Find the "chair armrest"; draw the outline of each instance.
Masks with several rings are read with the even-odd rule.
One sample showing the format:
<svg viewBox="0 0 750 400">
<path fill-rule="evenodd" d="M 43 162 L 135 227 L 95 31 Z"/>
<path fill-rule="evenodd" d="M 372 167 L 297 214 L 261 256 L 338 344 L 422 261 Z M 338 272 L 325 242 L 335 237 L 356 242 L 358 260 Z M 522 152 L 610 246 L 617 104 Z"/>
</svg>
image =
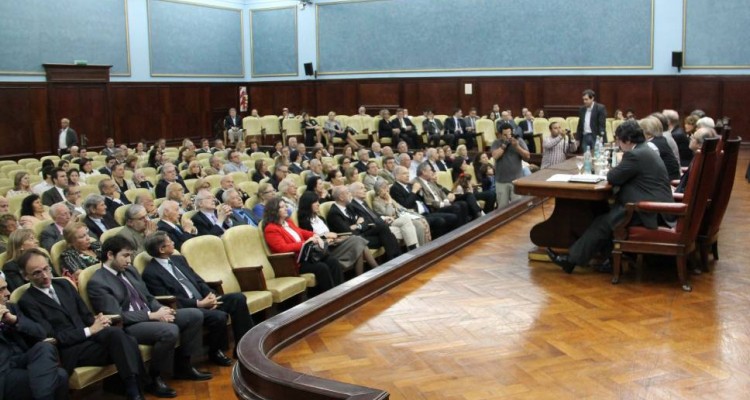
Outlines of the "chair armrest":
<svg viewBox="0 0 750 400">
<path fill-rule="evenodd" d="M 280 253 L 269 255 L 267 257 L 274 271 L 275 277 L 295 277 L 299 276 L 295 254 L 290 252 L 288 253 Z"/>
<path fill-rule="evenodd" d="M 262 270 L 262 266 L 250 266 L 246 267 L 233 268 L 232 270 L 239 284 L 242 291 L 258 291 L 267 290 L 264 276 Z"/>
<path fill-rule="evenodd" d="M 166 296 L 154 296 L 157 301 L 163 305 L 171 308 L 176 309 L 177 307 L 177 300 L 175 296 L 168 295 Z"/>
<path fill-rule="evenodd" d="M 684 198 L 684 193 L 673 193 L 673 199 L 677 202 L 682 202 Z"/>
<path fill-rule="evenodd" d="M 637 211 L 641 211 L 668 214 L 682 216 L 687 212 L 688 205 L 683 203 L 675 203 L 653 202 L 643 201 L 645 202 L 639 202 L 633 205 L 634 209 Z M 631 206 L 632 203 L 627 205 Z"/>
<path fill-rule="evenodd" d="M 207 281 L 205 282 L 207 286 L 208 286 L 219 295 L 223 295 L 224 294 L 223 287 L 222 288 L 223 281 L 221 280 L 217 280 L 219 281 Z"/>
</svg>

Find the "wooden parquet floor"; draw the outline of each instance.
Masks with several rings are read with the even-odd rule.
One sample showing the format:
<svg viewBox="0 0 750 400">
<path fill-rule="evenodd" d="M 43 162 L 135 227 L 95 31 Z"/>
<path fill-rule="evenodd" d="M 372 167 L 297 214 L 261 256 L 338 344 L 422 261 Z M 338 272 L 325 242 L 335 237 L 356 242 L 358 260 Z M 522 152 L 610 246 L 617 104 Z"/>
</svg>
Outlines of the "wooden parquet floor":
<svg viewBox="0 0 750 400">
<path fill-rule="evenodd" d="M 639 282 L 631 274 L 617 286 L 610 285 L 610 275 L 579 268 L 570 276 L 552 264 L 527 261 L 529 228 L 549 214 L 553 206 L 548 203 L 473 244 L 277 354 L 274 359 L 281 364 L 304 373 L 387 390 L 393 399 L 559 399 L 750 399 L 750 274 L 746 254 L 750 232 L 750 185 L 743 179 L 750 151 L 742 149 L 735 188 L 720 238 L 720 260 L 714 264 L 713 272 L 692 277 L 693 293 L 682 292 L 673 273 L 651 273 L 669 267 L 650 265 Z"/>
</svg>

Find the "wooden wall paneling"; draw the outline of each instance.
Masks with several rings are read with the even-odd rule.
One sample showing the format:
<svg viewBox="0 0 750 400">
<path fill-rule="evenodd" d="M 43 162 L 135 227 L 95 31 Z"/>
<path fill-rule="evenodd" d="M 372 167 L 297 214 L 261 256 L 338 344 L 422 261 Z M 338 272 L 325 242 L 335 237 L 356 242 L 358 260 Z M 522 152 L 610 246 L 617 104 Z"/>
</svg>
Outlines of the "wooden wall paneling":
<svg viewBox="0 0 750 400">
<path fill-rule="evenodd" d="M 208 89 L 208 83 L 204 85 L 198 85 L 170 86 L 167 90 L 166 96 L 162 96 L 162 100 L 166 100 L 169 107 L 169 111 L 165 113 L 162 119 L 163 127 L 166 122 L 165 137 L 168 140 L 177 140 L 185 137 L 198 138 L 206 136 L 213 137 L 214 135 L 212 129 L 215 121 L 210 121 L 210 109 L 208 103 L 209 92 Z"/>
<path fill-rule="evenodd" d="M 673 109 L 679 112 L 682 119 L 684 116 L 684 110 L 680 110 L 680 90 L 679 79 L 676 77 L 658 77 L 654 79 L 654 99 L 653 103 L 656 110 Z"/>
<path fill-rule="evenodd" d="M 484 113 L 479 103 L 480 97 L 478 92 L 479 88 L 478 82 L 474 79 L 460 79 L 457 81 L 458 105 L 463 111 L 466 116 L 472 107 L 476 108 L 479 116 L 483 115 Z M 470 95 L 465 94 L 465 84 L 472 84 L 472 94 Z"/>
<path fill-rule="evenodd" d="M 501 110 L 512 109 L 514 117 L 518 114 L 523 106 L 523 100 L 524 88 L 523 81 L 519 79 L 502 78 L 500 79 L 491 79 L 480 81 L 481 89 L 481 95 L 480 100 L 482 113 L 489 113 L 492 109 L 493 104 L 498 104 Z"/>
<path fill-rule="evenodd" d="M 598 100 L 607 107 L 607 117 L 613 117 L 616 109 L 620 109 L 624 111 L 631 108 L 639 119 L 657 110 L 653 103 L 653 80 L 649 78 L 644 78 L 628 79 L 619 77 L 617 78 L 599 78 L 599 87 Z"/>
<path fill-rule="evenodd" d="M 459 107 L 459 103 L 461 94 L 458 90 L 458 79 L 446 79 L 444 80 L 426 80 L 417 82 L 416 87 L 418 98 L 417 104 L 412 105 L 405 101 L 403 102 L 409 109 L 410 115 L 420 115 L 425 108 L 431 108 L 435 114 L 453 115 L 455 107 Z"/>
<path fill-rule="evenodd" d="M 704 77 L 688 77 L 684 76 L 680 78 L 680 91 L 681 109 L 684 115 L 688 115 L 692 111 L 696 109 L 702 109 L 707 115 L 718 116 L 721 112 L 721 79 L 717 79 Z"/>
<path fill-rule="evenodd" d="M 113 114 L 113 132 L 119 143 L 133 144 L 144 138 L 150 143 L 161 137 L 167 137 L 162 124 L 162 118 L 165 113 L 163 103 L 161 99 L 159 86 L 153 85 L 136 86 L 126 85 L 113 85 L 110 89 Z"/>
<path fill-rule="evenodd" d="M 106 138 L 112 136 L 109 114 L 109 100 L 106 84 L 49 84 L 50 128 L 51 132 L 48 137 L 50 151 L 54 152 L 57 148 L 56 137 L 53 132 L 58 131 L 60 118 L 69 118 L 72 126 L 79 135 L 86 135 L 88 139 L 88 147 L 96 149 L 103 146 Z"/>
<path fill-rule="evenodd" d="M 351 81 L 336 81 L 332 82 L 324 81 L 319 81 L 315 87 L 315 91 L 318 114 L 326 114 L 330 111 L 335 111 L 337 114 L 348 115 L 356 114 L 358 106 L 357 91 L 357 84 Z"/>
<path fill-rule="evenodd" d="M 29 87 L 29 101 L 30 109 L 26 115 L 30 117 L 32 129 L 32 135 L 28 135 L 32 138 L 32 143 L 26 147 L 22 147 L 23 151 L 39 155 L 48 155 L 51 151 L 48 142 L 50 135 L 54 137 L 59 128 L 59 121 L 51 121 L 49 117 L 48 100 L 48 87 L 38 86 Z M 55 129 L 50 130 L 50 125 L 55 125 Z"/>
<path fill-rule="evenodd" d="M 30 90 L 25 87 L 14 87 L 0 89 L 0 136 L 3 138 L 0 141 L 0 153 L 4 156 L 11 156 L 20 157 L 33 153 L 34 145 L 34 136 L 32 133 L 33 126 L 28 116 L 32 115 L 33 110 L 31 108 Z"/>
<path fill-rule="evenodd" d="M 523 107 L 528 107 L 536 116 L 536 110 L 544 108 L 543 97 L 543 85 L 541 80 L 537 78 L 526 78 L 523 82 Z"/>
<path fill-rule="evenodd" d="M 254 108 L 257 109 L 260 115 L 277 115 L 281 114 L 281 109 L 275 109 L 274 106 L 273 86 L 254 85 L 249 86 L 249 99 L 250 109 Z"/>
<path fill-rule="evenodd" d="M 732 136 L 738 136 L 743 137 L 746 141 L 750 136 L 748 132 L 748 127 L 750 127 L 750 113 L 748 113 L 748 105 L 747 101 L 750 90 L 750 78 L 744 77 L 724 81 L 722 94 L 723 96 L 722 100 L 723 108 L 721 114 L 715 117 L 731 116 Z"/>
<path fill-rule="evenodd" d="M 580 107 L 582 104 L 582 92 L 587 89 L 592 89 L 598 92 L 596 85 L 596 81 L 594 77 L 551 77 L 549 78 L 544 78 L 543 85 L 544 86 L 543 101 L 544 107 L 553 106 L 571 106 Z"/>
<path fill-rule="evenodd" d="M 300 86 L 300 94 L 301 108 L 307 111 L 313 115 L 320 115 L 327 114 L 328 110 L 323 109 L 319 109 L 317 102 L 316 88 L 315 83 L 311 81 L 304 84 Z"/>
<path fill-rule="evenodd" d="M 358 87 L 359 99 L 358 104 L 367 106 L 374 105 L 378 106 L 387 105 L 401 105 L 401 86 L 400 82 L 388 80 L 390 81 L 368 81 L 358 83 Z M 368 111 L 371 116 L 377 114 L 378 110 Z"/>
<path fill-rule="evenodd" d="M 300 86 L 296 84 L 292 84 L 290 85 L 282 85 L 274 87 L 273 100 L 273 109 L 277 111 L 274 114 L 280 115 L 284 107 L 287 107 L 293 113 L 297 115 L 306 110 L 306 104 L 304 104 L 302 98 L 302 91 Z"/>
</svg>

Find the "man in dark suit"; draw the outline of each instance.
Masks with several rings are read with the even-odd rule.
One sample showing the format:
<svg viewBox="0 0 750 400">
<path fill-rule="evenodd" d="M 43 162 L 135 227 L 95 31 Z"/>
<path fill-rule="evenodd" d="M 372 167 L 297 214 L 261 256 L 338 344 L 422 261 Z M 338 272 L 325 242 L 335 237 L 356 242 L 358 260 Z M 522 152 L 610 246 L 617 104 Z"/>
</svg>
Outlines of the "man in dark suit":
<svg viewBox="0 0 750 400">
<path fill-rule="evenodd" d="M 171 370 L 174 364 L 175 378 L 200 381 L 211 379 L 211 374 L 201 372 L 195 369 L 190 362 L 191 356 L 200 352 L 202 345 L 201 326 L 203 322 L 203 315 L 195 309 L 175 310 L 161 305 L 148 290 L 140 275 L 131 264 L 133 253 L 132 244 L 125 237 L 115 236 L 103 242 L 101 250 L 102 267 L 96 270 L 88 282 L 88 292 L 92 307 L 96 311 L 106 314 L 117 314 L 121 315 L 125 332 L 134 337 L 139 343 L 153 346 L 149 372 L 155 392 L 164 397 L 174 397 L 177 393 L 164 382 L 163 374 Z M 178 339 L 180 346 L 175 349 Z"/>
<path fill-rule="evenodd" d="M 97 239 L 101 236 L 104 231 L 114 228 L 119 226 L 112 216 L 107 211 L 104 196 L 93 194 L 87 197 L 84 202 L 84 208 L 86 211 L 86 216 L 83 221 L 88 228 L 90 233 L 94 234 Z"/>
<path fill-rule="evenodd" d="M 228 229 L 232 226 L 232 221 L 228 218 L 231 213 L 231 208 L 226 205 L 217 205 L 218 201 L 208 190 L 200 190 L 196 196 L 195 200 L 196 214 L 191 218 L 194 225 L 197 229 L 198 235 L 212 235 L 220 237 Z"/>
<path fill-rule="evenodd" d="M 235 185 L 234 177 L 230 175 L 224 175 L 220 181 L 220 189 L 216 193 L 216 197 L 220 202 L 224 202 L 223 197 L 224 192 L 230 189 L 235 189 L 240 195 L 243 203 L 248 200 L 250 196 Z"/>
<path fill-rule="evenodd" d="M 7 303 L 10 293 L 6 281 L 0 277 L 0 398 L 15 399 L 54 399 L 59 400 L 68 398 L 68 374 L 59 365 L 57 350 L 52 343 L 41 341 L 46 337 L 46 333 L 42 326 L 27 318 L 15 305 Z"/>
<path fill-rule="evenodd" d="M 78 366 L 101 366 L 114 363 L 123 382 L 129 399 L 143 399 L 139 383 L 141 379 L 146 379 L 145 369 L 136 340 L 121 329 L 110 326 L 111 322 L 109 318 L 101 314 L 94 316 L 88 309 L 72 284 L 64 279 L 52 279 L 52 271 L 46 254 L 41 249 L 29 249 L 20 257 L 19 263 L 31 285 L 19 302 L 20 310 L 32 320 L 41 325 L 45 332 L 45 336 L 55 338 L 62 366 L 69 374 Z M 146 390 L 151 392 L 152 386 L 148 385 Z"/>
<path fill-rule="evenodd" d="M 526 142 L 529 153 L 536 153 L 536 149 L 534 137 L 534 119 L 533 115 L 531 111 L 527 110 L 523 120 L 519 122 L 518 126 L 522 133 L 522 139 Z"/>
<path fill-rule="evenodd" d="M 155 194 L 157 198 L 162 198 L 166 197 L 166 190 L 168 185 L 176 182 L 182 185 L 185 193 L 188 193 L 189 191 L 183 180 L 181 178 L 178 173 L 175 165 L 170 163 L 166 163 L 162 168 L 162 178 L 158 182 L 155 189 Z"/>
<path fill-rule="evenodd" d="M 166 200 L 159 206 L 159 215 L 160 219 L 156 227 L 160 231 L 166 232 L 175 245 L 175 248 L 179 251 L 183 243 L 197 235 L 197 229 L 195 228 L 191 219 L 186 218 L 182 220 L 183 224 L 180 224 L 180 208 L 177 202 L 170 200 Z"/>
<path fill-rule="evenodd" d="M 58 154 L 61 156 L 68 153 L 73 146 L 78 145 L 78 136 L 75 130 L 70 127 L 70 121 L 66 118 L 61 118 L 61 128 L 59 132 L 58 141 Z"/>
<path fill-rule="evenodd" d="M 570 247 L 568 256 L 559 255 L 548 249 L 551 260 L 561 266 L 566 273 L 571 273 L 576 265 L 585 265 L 597 252 L 608 256 L 611 252 L 613 229 L 625 215 L 625 204 L 642 201 L 673 202 L 673 197 L 666 169 L 658 154 L 647 145 L 644 134 L 636 121 L 626 121 L 617 128 L 616 135 L 619 140 L 619 145 L 624 154 L 621 162 L 607 174 L 607 179 L 611 185 L 619 187 L 615 204 L 611 207 L 610 211 L 597 217 L 578 240 Z M 660 223 L 667 224 L 672 217 L 651 213 L 638 212 L 633 217 L 630 225 L 641 225 L 649 229 L 656 229 Z"/>
<path fill-rule="evenodd" d="M 71 214 L 64 202 L 53 204 L 50 208 L 49 213 L 53 220 L 53 223 L 44 228 L 40 234 L 40 245 L 49 252 L 54 244 L 63 239 L 62 231 L 66 225 L 70 222 Z"/>
<path fill-rule="evenodd" d="M 441 187 L 432 181 L 435 173 L 429 164 L 423 163 L 417 169 L 417 178 L 414 182 L 419 182 L 422 188 L 421 195 L 423 200 L 432 212 L 449 213 L 457 216 L 458 220 L 461 225 L 469 221 L 469 206 L 465 201 L 457 199 L 454 193 L 445 193 Z"/>
<path fill-rule="evenodd" d="M 230 145 L 234 145 L 234 143 L 244 140 L 244 131 L 242 128 L 242 119 L 238 116 L 235 108 L 229 108 L 229 115 L 225 117 L 224 122 L 224 128 L 227 132 L 227 136 L 230 141 Z"/>
<path fill-rule="evenodd" d="M 595 102 L 595 91 L 588 89 L 583 92 L 583 105 L 579 111 L 579 120 L 576 132 L 576 139 L 580 144 L 584 152 L 586 148 L 593 149 L 597 139 L 597 137 L 601 137 L 603 142 L 607 142 L 606 135 L 606 110 L 605 106 L 599 103 Z"/>
<path fill-rule="evenodd" d="M 421 144 L 416 132 L 416 128 L 410 118 L 405 117 L 403 109 L 398 108 L 396 118 L 390 121 L 390 127 L 392 130 L 393 143 L 397 143 L 403 140 L 407 143 L 409 148 L 416 148 L 418 143 Z"/>
<path fill-rule="evenodd" d="M 235 359 L 237 354 L 237 343 L 253 325 L 245 296 L 241 293 L 233 293 L 217 296 L 196 272 L 189 265 L 185 257 L 174 255 L 174 242 L 163 232 L 156 232 L 146 238 L 146 250 L 153 258 L 144 269 L 143 278 L 150 291 L 156 295 L 171 295 L 177 297 L 178 309 L 197 309 L 203 314 L 203 325 L 208 333 L 209 358 L 216 364 L 222 366 L 229 366 L 233 362 L 223 353 L 228 349 L 227 320 L 230 315 L 235 342 Z"/>
<path fill-rule="evenodd" d="M 447 213 L 431 212 L 421 195 L 422 191 L 422 187 L 420 183 L 415 181 L 413 184 L 409 182 L 409 172 L 407 168 L 399 166 L 394 169 L 394 174 L 396 181 L 390 188 L 390 194 L 394 201 L 395 201 L 404 207 L 416 212 L 425 217 L 428 222 L 433 239 L 439 237 L 460 225 L 457 215 Z"/>
<path fill-rule="evenodd" d="M 460 139 L 464 139 L 466 143 L 467 148 L 471 149 L 476 147 L 475 135 L 467 133 L 466 122 L 463 117 L 462 110 L 460 109 L 456 109 L 452 117 L 445 118 L 445 128 L 446 134 L 452 134 L 454 137 L 451 147 L 454 148 L 458 145 Z"/>
<path fill-rule="evenodd" d="M 427 110 L 423 123 L 423 132 L 427 134 L 429 146 L 438 147 L 442 139 L 446 144 L 451 145 L 454 141 L 454 135 L 445 133 L 443 125 L 441 121 L 434 118 L 434 114 L 432 110 Z"/>
<path fill-rule="evenodd" d="M 113 179 L 102 179 L 98 184 L 98 187 L 101 195 L 105 197 L 105 204 L 107 208 L 107 213 L 114 218 L 115 213 L 118 208 L 127 204 L 130 204 L 126 196 L 120 194 L 117 189 L 117 186 Z"/>
<path fill-rule="evenodd" d="M 358 204 L 352 203 L 352 196 L 348 188 L 341 186 L 333 188 L 333 199 L 335 203 L 330 209 L 327 218 L 327 222 L 329 227 L 332 232 L 341 233 L 351 233 L 362 237 L 368 240 L 368 247 L 372 249 L 384 248 L 386 252 L 386 256 L 388 260 L 395 258 L 401 254 L 397 240 L 387 225 L 378 217 L 373 213 L 369 212 Z"/>
<path fill-rule="evenodd" d="M 42 204 L 48 206 L 65 200 L 63 192 L 64 188 L 67 187 L 68 183 L 66 172 L 61 168 L 54 168 L 51 173 L 52 182 L 54 186 L 46 191 L 42 194 Z"/>
<path fill-rule="evenodd" d="M 678 148 L 680 166 L 684 167 L 688 167 L 693 157 L 693 152 L 690 148 L 690 139 L 686 134 L 684 130 L 680 125 L 680 121 L 679 114 L 674 110 L 665 109 L 662 113 L 668 120 L 668 129 Z"/>
<path fill-rule="evenodd" d="M 252 210 L 244 208 L 244 202 L 237 189 L 227 189 L 222 196 L 223 203 L 231 208 L 231 212 L 228 218 L 230 219 L 232 226 L 247 225 L 257 227 L 257 223 L 253 218 Z"/>
<path fill-rule="evenodd" d="M 107 175 L 112 176 L 112 171 L 117 163 L 117 158 L 113 155 L 108 155 L 105 159 L 105 166 L 99 169 L 99 173 Z"/>
</svg>

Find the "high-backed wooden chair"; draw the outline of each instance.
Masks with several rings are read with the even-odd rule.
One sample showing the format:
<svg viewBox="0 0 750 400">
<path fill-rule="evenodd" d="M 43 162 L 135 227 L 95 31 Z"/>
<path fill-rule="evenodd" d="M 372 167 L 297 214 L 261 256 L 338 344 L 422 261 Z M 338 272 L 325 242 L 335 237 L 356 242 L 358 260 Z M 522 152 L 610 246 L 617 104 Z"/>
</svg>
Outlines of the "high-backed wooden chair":
<svg viewBox="0 0 750 400">
<path fill-rule="evenodd" d="M 223 293 L 241 293 L 246 296 L 248 308 L 252 314 L 271 307 L 273 303 L 273 294 L 265 289 L 262 266 L 248 266 L 240 268 L 232 268 L 224 248 L 223 240 L 215 236 L 205 235 L 190 239 L 184 243 L 181 249 L 190 266 L 206 281 L 221 281 Z"/>
<path fill-rule="evenodd" d="M 722 221 L 727 208 L 733 187 L 741 139 L 742 138 L 738 138 L 724 142 L 723 147 L 723 152 L 719 156 L 719 162 L 713 189 L 709 206 L 705 213 L 697 238 L 703 268 L 708 269 L 708 255 L 709 249 L 711 249 L 715 260 L 719 260 L 718 249 L 718 236 Z"/>
<path fill-rule="evenodd" d="M 683 203 L 638 202 L 626 204 L 626 217 L 614 228 L 614 248 L 612 252 L 614 273 L 612 284 L 619 283 L 622 253 L 656 254 L 676 256 L 678 275 L 684 291 L 691 291 L 687 270 L 687 256 L 694 251 L 697 234 L 713 185 L 706 182 L 712 182 L 716 172 L 717 146 L 719 139 L 707 139 L 704 143 L 702 149 L 696 153 L 689 176 Z M 642 226 L 628 226 L 635 212 L 646 212 L 677 215 L 677 224 L 673 227 L 659 227 L 655 229 L 648 229 Z"/>
</svg>

